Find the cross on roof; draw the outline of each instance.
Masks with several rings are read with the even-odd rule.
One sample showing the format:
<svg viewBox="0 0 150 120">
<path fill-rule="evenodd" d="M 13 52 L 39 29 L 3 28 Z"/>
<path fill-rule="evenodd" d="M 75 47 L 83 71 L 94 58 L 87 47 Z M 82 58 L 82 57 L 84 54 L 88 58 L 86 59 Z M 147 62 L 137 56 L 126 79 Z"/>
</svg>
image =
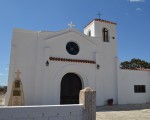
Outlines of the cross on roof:
<svg viewBox="0 0 150 120">
<path fill-rule="evenodd" d="M 19 78 L 21 77 L 18 76 L 22 73 L 18 70 L 14 73 L 16 73 L 16 78 L 20 79 Z"/>
<path fill-rule="evenodd" d="M 99 12 L 98 15 L 97 13 L 99 20 L 102 14 Z"/>
<path fill-rule="evenodd" d="M 71 28 L 75 26 L 76 25 L 72 23 L 72 21 L 67 25 Z"/>
</svg>

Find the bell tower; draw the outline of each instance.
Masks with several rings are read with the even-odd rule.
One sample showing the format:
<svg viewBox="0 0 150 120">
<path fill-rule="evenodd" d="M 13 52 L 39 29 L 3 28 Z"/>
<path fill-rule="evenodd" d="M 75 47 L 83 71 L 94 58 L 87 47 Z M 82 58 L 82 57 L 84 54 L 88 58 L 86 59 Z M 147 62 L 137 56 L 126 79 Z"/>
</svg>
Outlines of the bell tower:
<svg viewBox="0 0 150 120">
<path fill-rule="evenodd" d="M 100 43 L 99 46 L 100 51 L 103 51 L 103 54 L 108 57 L 112 57 L 114 58 L 118 56 L 117 53 L 117 42 L 116 31 L 116 27 L 117 23 L 108 21 L 106 20 L 99 19 L 95 19 L 92 21 L 84 27 L 84 34 L 88 36 L 97 38 L 97 39 L 99 42 Z M 108 59 L 107 57 L 106 59 Z"/>
<path fill-rule="evenodd" d="M 117 48 L 116 29 L 116 23 L 105 20 L 99 19 L 95 19 L 89 23 L 84 29 L 84 34 L 85 34 L 91 37 L 90 41 L 95 40 L 97 40 L 97 44 L 98 50 L 96 53 L 96 62 L 100 64 L 100 69 L 103 71 L 97 71 L 97 78 L 96 85 L 100 85 L 102 82 L 102 81 L 104 82 L 103 86 L 99 87 L 98 90 L 99 91 L 105 91 L 105 96 L 103 96 L 103 97 L 98 95 L 96 96 L 100 99 L 102 98 L 105 101 L 106 101 L 110 98 L 112 98 L 115 104 L 117 103 L 117 89 L 118 91 L 117 82 L 118 64 L 117 52 Z M 92 39 L 92 37 L 95 37 L 95 39 Z M 101 79 L 101 80 L 99 79 L 100 77 Z M 102 75 L 102 79 L 101 77 Z"/>
<path fill-rule="evenodd" d="M 104 42 L 110 42 L 114 39 L 116 39 L 116 27 L 117 23 L 108 21 L 106 20 L 99 19 L 95 19 L 88 24 L 88 25 L 84 27 L 84 34 L 85 34 L 92 37 L 98 37 Z"/>
</svg>

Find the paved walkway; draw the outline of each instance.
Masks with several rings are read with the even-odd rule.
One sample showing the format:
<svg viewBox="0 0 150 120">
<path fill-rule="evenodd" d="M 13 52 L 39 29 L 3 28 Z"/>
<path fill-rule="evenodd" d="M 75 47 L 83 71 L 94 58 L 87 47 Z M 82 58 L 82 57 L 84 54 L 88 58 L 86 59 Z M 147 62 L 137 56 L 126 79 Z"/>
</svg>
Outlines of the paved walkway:
<svg viewBox="0 0 150 120">
<path fill-rule="evenodd" d="M 97 107 L 96 118 L 96 120 L 150 120 L 150 104 L 140 104 L 136 105 L 119 105 L 109 106 Z"/>
</svg>

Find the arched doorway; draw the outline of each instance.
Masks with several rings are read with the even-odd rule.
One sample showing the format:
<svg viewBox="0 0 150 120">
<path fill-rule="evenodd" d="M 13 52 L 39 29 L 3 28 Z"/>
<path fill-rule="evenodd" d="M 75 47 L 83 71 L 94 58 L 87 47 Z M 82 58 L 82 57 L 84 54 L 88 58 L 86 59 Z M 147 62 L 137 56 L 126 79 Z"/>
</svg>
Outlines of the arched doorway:
<svg viewBox="0 0 150 120">
<path fill-rule="evenodd" d="M 61 86 L 60 91 L 61 89 L 60 94 L 60 104 L 79 104 L 79 93 L 82 88 L 82 84 L 81 80 L 79 76 L 73 73 L 68 73 L 64 75 L 61 82 Z"/>
</svg>

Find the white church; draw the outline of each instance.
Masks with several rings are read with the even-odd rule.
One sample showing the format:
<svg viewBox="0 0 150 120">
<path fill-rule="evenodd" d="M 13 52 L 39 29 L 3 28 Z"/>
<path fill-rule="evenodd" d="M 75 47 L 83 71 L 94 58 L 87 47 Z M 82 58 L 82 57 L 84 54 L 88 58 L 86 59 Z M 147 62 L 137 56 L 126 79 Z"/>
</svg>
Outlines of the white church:
<svg viewBox="0 0 150 120">
<path fill-rule="evenodd" d="M 89 87 L 96 91 L 96 105 L 99 106 L 106 105 L 108 100 L 109 99 L 113 99 L 113 104 L 131 104 L 146 103 L 150 103 L 150 70 L 144 69 L 133 70 L 125 69 L 120 69 L 119 65 L 120 65 L 118 58 L 117 51 L 117 42 L 116 23 L 105 20 L 99 19 L 95 19 L 84 27 L 84 34 L 74 28 L 69 28 L 65 30 L 55 32 L 47 31 L 34 31 L 19 29 L 14 29 L 13 34 L 11 46 L 11 51 L 9 71 L 8 89 L 6 97 L 6 104 L 7 106 L 11 95 L 12 85 L 15 77 L 15 73 L 18 69 L 21 72 L 20 77 L 22 82 L 24 97 L 24 105 L 47 105 L 70 104 L 79 104 L 79 91 L 85 87 Z"/>
</svg>

